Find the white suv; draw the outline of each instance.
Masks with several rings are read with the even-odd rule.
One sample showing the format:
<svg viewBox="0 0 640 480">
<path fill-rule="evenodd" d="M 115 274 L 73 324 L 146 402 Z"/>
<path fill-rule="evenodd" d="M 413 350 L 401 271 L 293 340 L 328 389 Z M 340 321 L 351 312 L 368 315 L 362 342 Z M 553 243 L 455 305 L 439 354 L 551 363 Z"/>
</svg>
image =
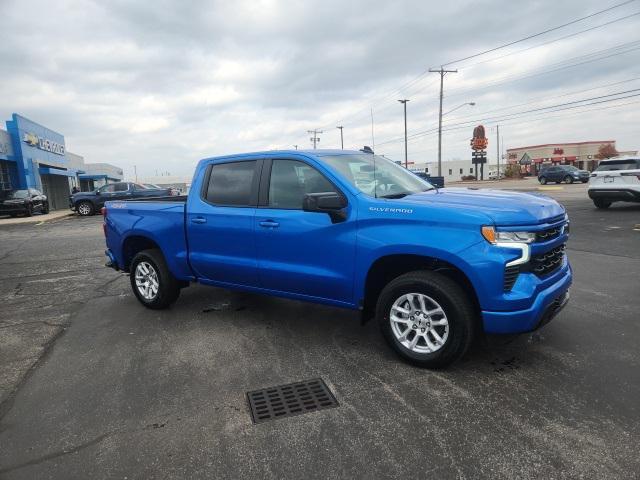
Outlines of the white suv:
<svg viewBox="0 0 640 480">
<path fill-rule="evenodd" d="M 640 157 L 615 157 L 617 158 L 606 159 L 601 161 L 598 167 L 590 176 L 588 188 L 588 194 L 597 208 L 608 208 L 613 202 L 617 201 L 640 202 Z"/>
</svg>

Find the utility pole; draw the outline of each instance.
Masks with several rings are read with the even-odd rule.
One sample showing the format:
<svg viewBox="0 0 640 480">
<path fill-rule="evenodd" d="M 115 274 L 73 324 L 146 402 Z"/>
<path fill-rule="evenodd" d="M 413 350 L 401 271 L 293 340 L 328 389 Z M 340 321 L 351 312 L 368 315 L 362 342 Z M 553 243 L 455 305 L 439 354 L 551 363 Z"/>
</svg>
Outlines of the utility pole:
<svg viewBox="0 0 640 480">
<path fill-rule="evenodd" d="M 293 145 L 296 151 L 298 149 L 298 145 Z"/>
<path fill-rule="evenodd" d="M 374 129 L 374 125 L 373 108 L 371 108 L 371 127 L 372 145 L 372 149 L 375 153 L 375 144 Z"/>
<path fill-rule="evenodd" d="M 337 126 L 336 128 L 340 130 L 341 145 L 341 149 L 344 150 L 343 135 L 343 126 Z"/>
<path fill-rule="evenodd" d="M 321 130 L 313 129 L 315 130 L 308 130 L 308 134 L 309 133 L 314 135 L 310 139 L 313 143 L 313 148 L 316 149 L 317 147 L 317 143 L 321 142 L 320 141 L 320 137 L 319 139 L 318 134 L 322 134 L 324 132 Z"/>
<path fill-rule="evenodd" d="M 497 170 L 498 170 L 497 175 L 497 179 L 499 182 L 500 178 L 500 148 L 499 129 L 499 125 L 496 125 L 496 144 L 497 164 Z"/>
<path fill-rule="evenodd" d="M 438 139 L 438 176 L 443 176 L 441 175 L 442 151 L 442 121 L 443 99 L 443 95 L 444 77 L 446 73 L 457 73 L 457 70 L 445 70 L 441 65 L 440 69 L 429 69 L 429 72 L 435 73 L 436 72 L 440 74 L 440 85 L 439 108 L 439 116 Z"/>
<path fill-rule="evenodd" d="M 138 183 L 137 170 L 137 168 L 135 164 L 134 166 L 134 170 L 135 182 Z"/>
<path fill-rule="evenodd" d="M 402 99 L 404 100 L 398 100 L 399 102 L 403 104 L 404 110 L 404 124 L 405 146 L 405 168 L 408 169 L 408 162 L 407 141 L 407 107 L 406 103 L 411 100 L 406 99 Z"/>
</svg>

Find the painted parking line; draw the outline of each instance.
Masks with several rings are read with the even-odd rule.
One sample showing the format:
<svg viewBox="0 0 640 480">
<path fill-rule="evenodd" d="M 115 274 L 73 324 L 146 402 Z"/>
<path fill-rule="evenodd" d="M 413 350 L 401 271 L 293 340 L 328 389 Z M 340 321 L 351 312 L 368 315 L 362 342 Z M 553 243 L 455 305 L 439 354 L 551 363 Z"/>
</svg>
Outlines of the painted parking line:
<svg viewBox="0 0 640 480">
<path fill-rule="evenodd" d="M 564 190 L 564 187 L 560 186 L 540 186 L 542 187 L 537 187 L 537 190 L 543 190 L 541 191 L 548 190 L 546 191 L 555 190 Z"/>
</svg>

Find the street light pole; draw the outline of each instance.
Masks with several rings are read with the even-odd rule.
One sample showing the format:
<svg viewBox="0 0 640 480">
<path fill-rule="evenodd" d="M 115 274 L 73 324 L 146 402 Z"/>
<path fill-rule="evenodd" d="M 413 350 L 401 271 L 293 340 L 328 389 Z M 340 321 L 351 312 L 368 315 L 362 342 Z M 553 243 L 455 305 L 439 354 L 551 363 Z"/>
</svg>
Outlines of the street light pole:
<svg viewBox="0 0 640 480">
<path fill-rule="evenodd" d="M 337 126 L 336 128 L 340 130 L 341 146 L 342 151 L 344 149 L 343 136 L 343 126 Z"/>
<path fill-rule="evenodd" d="M 407 138 L 407 102 L 411 100 L 405 99 L 398 100 L 398 101 L 403 104 L 404 110 L 404 125 L 405 147 L 405 168 L 408 169 L 408 159 Z"/>
<path fill-rule="evenodd" d="M 446 73 L 457 73 L 457 70 L 445 70 L 441 65 L 440 69 L 429 69 L 429 72 L 436 72 L 440 74 L 440 84 L 439 107 L 439 116 L 438 139 L 438 176 L 441 176 L 442 148 L 442 119 L 443 115 L 442 111 L 443 103 L 443 97 L 444 77 Z"/>
</svg>

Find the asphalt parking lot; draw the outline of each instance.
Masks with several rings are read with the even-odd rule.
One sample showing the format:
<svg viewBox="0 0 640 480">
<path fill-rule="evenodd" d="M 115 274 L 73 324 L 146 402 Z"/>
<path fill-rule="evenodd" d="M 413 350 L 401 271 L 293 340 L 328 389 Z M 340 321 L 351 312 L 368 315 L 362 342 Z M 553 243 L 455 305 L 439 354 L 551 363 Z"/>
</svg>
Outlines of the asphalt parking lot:
<svg viewBox="0 0 640 480">
<path fill-rule="evenodd" d="M 59 219 L 43 224 L 0 226 L 0 367 L 0 479 L 156 478 L 638 478 L 640 470 L 640 321 L 640 205 L 617 204 L 608 210 L 596 210 L 579 184 L 543 191 L 564 203 L 573 223 L 568 252 L 575 274 L 571 302 L 557 318 L 537 333 L 514 337 L 495 337 L 474 346 L 463 360 L 444 372 L 423 370 L 403 364 L 387 347 L 373 322 L 361 327 L 357 313 L 298 302 L 196 286 L 184 290 L 177 304 L 169 311 L 146 311 L 131 294 L 127 278 L 103 267 L 101 217 Z M 319 377 L 334 391 L 339 407 L 254 425 L 244 397 L 247 391 Z"/>
</svg>

